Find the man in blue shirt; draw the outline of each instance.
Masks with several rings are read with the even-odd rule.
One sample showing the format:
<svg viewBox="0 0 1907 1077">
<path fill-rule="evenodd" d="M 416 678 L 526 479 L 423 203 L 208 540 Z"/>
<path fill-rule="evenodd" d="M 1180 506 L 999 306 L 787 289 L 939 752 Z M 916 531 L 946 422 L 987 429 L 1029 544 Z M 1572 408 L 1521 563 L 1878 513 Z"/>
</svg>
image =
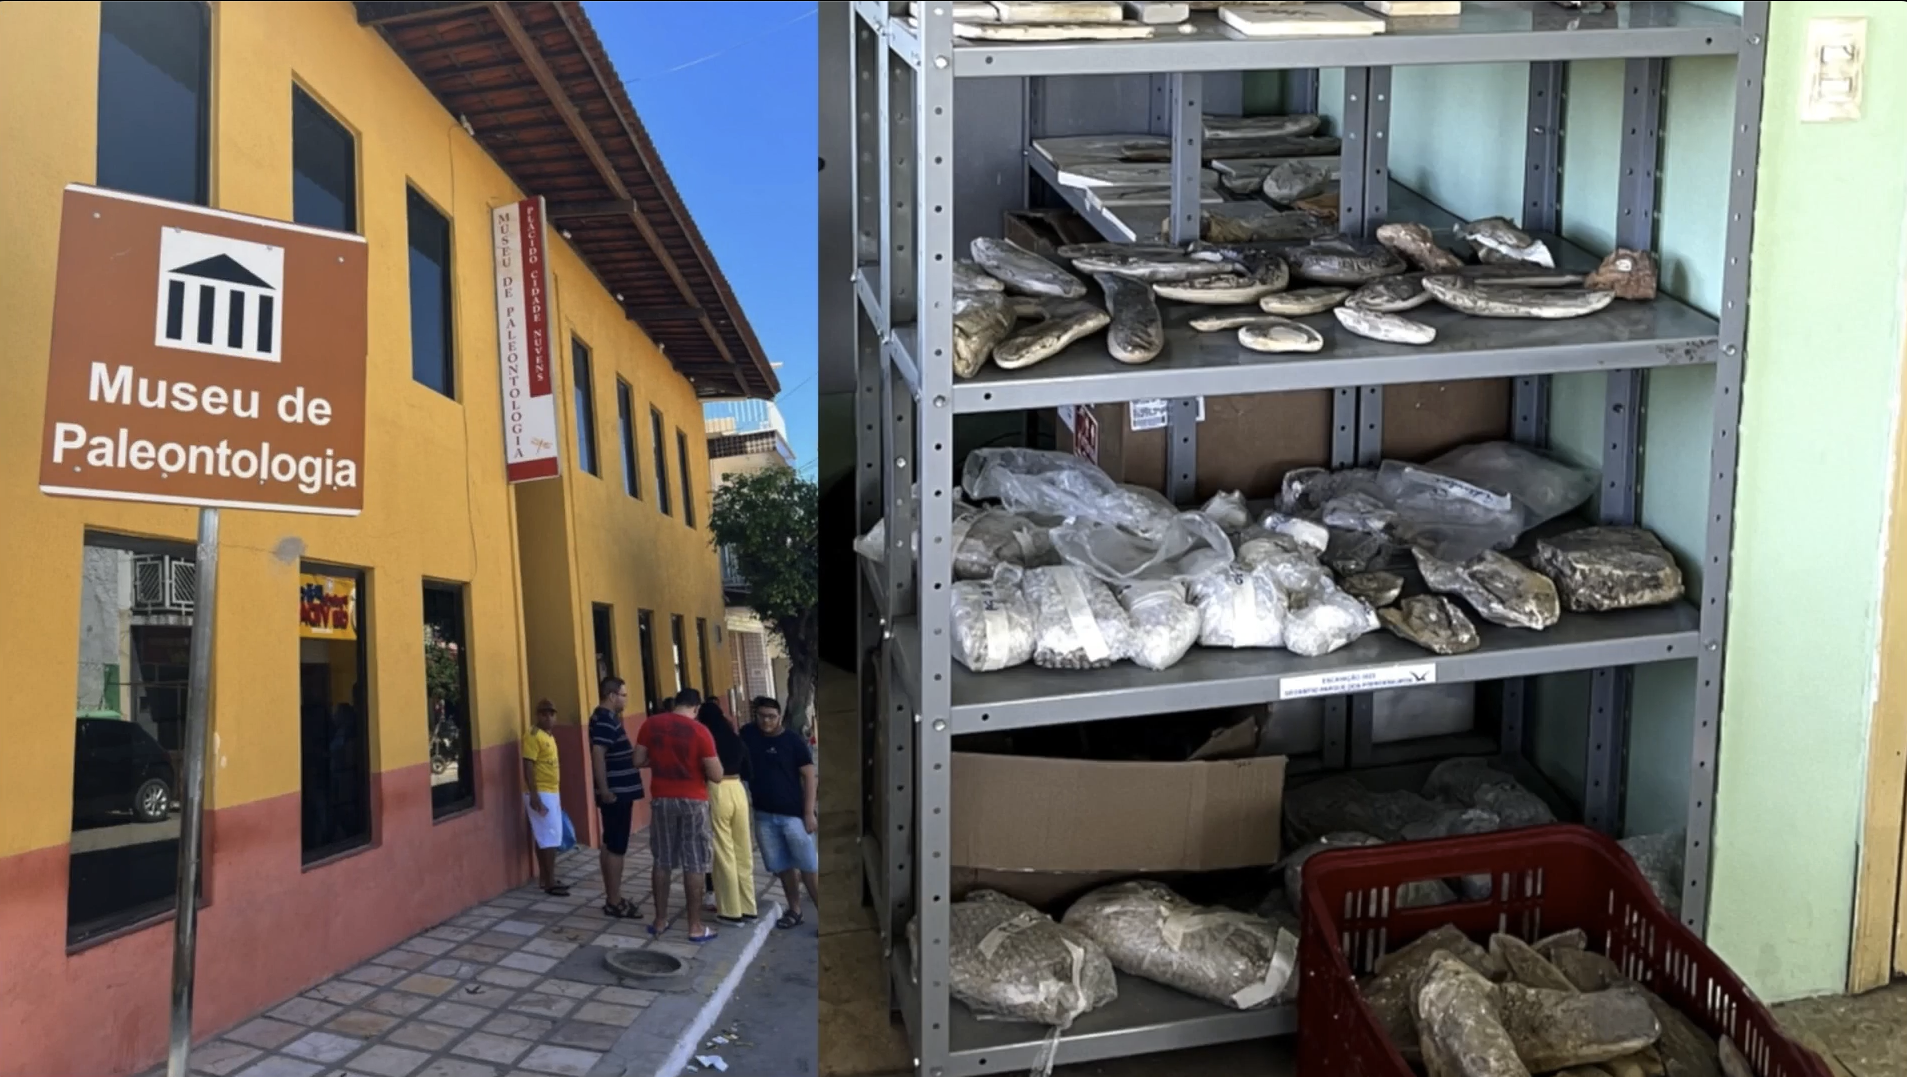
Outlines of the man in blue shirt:
<svg viewBox="0 0 1907 1077">
<path fill-rule="evenodd" d="M 608 676 L 599 683 L 599 705 L 590 716 L 589 727 L 595 793 L 602 825 L 602 845 L 600 859 L 605 891 L 604 914 L 614 918 L 635 918 L 638 909 L 621 895 L 623 867 L 631 830 L 634 804 L 644 796 L 640 768 L 647 760 L 629 740 L 621 717 L 628 699 L 624 680 Z"/>
<path fill-rule="evenodd" d="M 766 869 L 781 879 L 789 910 L 776 924 L 781 930 L 795 927 L 804 922 L 800 894 L 804 885 L 810 900 L 818 909 L 817 790 L 816 766 L 805 739 L 785 726 L 779 703 L 768 696 L 754 700 L 754 723 L 739 732 L 749 752 L 752 772 L 751 788 L 758 843 Z"/>
</svg>

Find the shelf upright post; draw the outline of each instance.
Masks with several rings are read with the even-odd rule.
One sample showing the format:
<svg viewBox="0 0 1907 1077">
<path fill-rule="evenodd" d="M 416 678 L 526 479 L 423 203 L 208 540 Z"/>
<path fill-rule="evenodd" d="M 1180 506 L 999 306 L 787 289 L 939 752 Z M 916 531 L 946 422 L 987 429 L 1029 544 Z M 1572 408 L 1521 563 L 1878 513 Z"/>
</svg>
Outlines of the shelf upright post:
<svg viewBox="0 0 1907 1077">
<path fill-rule="evenodd" d="M 1154 126 L 1170 138 L 1171 164 L 1169 242 L 1182 245 L 1201 239 L 1203 146 L 1204 80 L 1201 74 L 1178 73 L 1154 77 Z M 1169 400 L 1167 411 L 1166 495 L 1175 505 L 1188 506 L 1196 496 L 1198 400 L 1189 398 Z"/>
<path fill-rule="evenodd" d="M 1746 340 L 1750 267 L 1770 2 L 1750 0 L 1742 5 L 1743 44 L 1737 58 L 1723 275 L 1708 491 L 1704 561 L 1701 567 L 1700 628 L 1686 848 L 1681 915 L 1686 925 L 1699 935 L 1705 931 L 1723 674 L 1723 658 L 1736 482 L 1737 446 Z"/>
<path fill-rule="evenodd" d="M 952 303 L 954 252 L 954 47 L 951 3 L 941 0 L 920 4 L 920 55 L 915 103 L 918 111 L 917 189 L 902 196 L 916 207 L 916 243 L 921 291 L 917 360 L 920 380 L 919 421 L 916 426 L 922 506 L 919 564 L 919 682 L 916 688 L 919 797 L 916 856 L 920 952 L 919 1071 L 926 1077 L 946 1077 L 951 1051 L 949 948 L 951 892 L 951 652 L 952 508 L 955 495 L 952 363 L 953 344 Z"/>
<path fill-rule="evenodd" d="M 1664 61 L 1658 57 L 1626 60 L 1617 216 L 1615 240 L 1618 247 L 1654 252 Z M 1622 827 L 1626 761 L 1633 681 L 1632 667 L 1612 667 L 1592 670 L 1585 786 L 1585 822 L 1606 833 L 1619 834 Z M 1610 370 L 1607 378 L 1599 518 L 1603 524 L 1630 526 L 1638 523 L 1646 375 L 1640 370 Z"/>
<path fill-rule="evenodd" d="M 1308 114 L 1318 112 L 1319 74 L 1316 68 L 1287 70 L 1283 74 L 1283 111 L 1287 114 Z"/>
<path fill-rule="evenodd" d="M 1526 231 L 1560 233 L 1561 164 L 1567 64 L 1560 62 L 1536 62 L 1529 68 L 1522 226 Z M 1548 374 L 1519 377 L 1513 383 L 1512 438 L 1516 443 L 1538 449 L 1547 448 L 1551 381 Z M 1502 683 L 1499 713 L 1499 749 L 1504 755 L 1523 756 L 1527 749 L 1526 729 L 1532 700 L 1530 680 L 1516 677 Z"/>
</svg>

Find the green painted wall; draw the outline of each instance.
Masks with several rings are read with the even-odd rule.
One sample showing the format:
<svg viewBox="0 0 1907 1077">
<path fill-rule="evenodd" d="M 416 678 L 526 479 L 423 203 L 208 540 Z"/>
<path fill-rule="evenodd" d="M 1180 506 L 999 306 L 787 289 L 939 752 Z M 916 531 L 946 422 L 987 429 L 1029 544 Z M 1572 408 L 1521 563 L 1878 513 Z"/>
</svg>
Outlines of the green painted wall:
<svg viewBox="0 0 1907 1077">
<path fill-rule="evenodd" d="M 1875 646 L 1881 544 L 1899 367 L 1907 150 L 1907 4 L 1787 2 L 1774 5 L 1754 272 L 1716 838 L 1711 940 L 1760 993 L 1772 1000 L 1839 990 L 1844 985 Z M 1464 217 L 1518 213 L 1527 71 L 1524 64 L 1400 69 L 1394 74 L 1391 167 L 1396 178 Z M 1658 247 L 1665 290 L 1712 314 L 1719 308 L 1733 92 L 1731 60 L 1672 60 L 1666 73 Z M 1714 380 L 1710 369 L 1658 370 L 1648 378 L 1642 501 L 1644 522 L 1675 548 L 1698 587 Z M 1687 813 L 1696 668 L 1691 660 L 1638 670 L 1628 771 L 1627 830 L 1635 834 L 1681 826 Z M 1565 234 L 1593 250 L 1613 245 L 1623 64 L 1575 64 L 1569 76 L 1562 201 Z M 1850 13 L 1871 18 L 1867 116 L 1856 124 L 1802 125 L 1795 118 L 1806 20 Z M 1586 675 L 1541 682 L 1533 753 L 1548 774 L 1573 795 L 1582 789 Z M 1604 378 L 1597 374 L 1553 379 L 1551 440 L 1555 451 L 1592 464 L 1600 459 Z M 1343 90 L 1339 71 L 1325 71 L 1319 93 L 1325 111 L 1336 114 Z M 1276 105 L 1268 77 L 1248 83 L 1253 106 Z"/>
</svg>

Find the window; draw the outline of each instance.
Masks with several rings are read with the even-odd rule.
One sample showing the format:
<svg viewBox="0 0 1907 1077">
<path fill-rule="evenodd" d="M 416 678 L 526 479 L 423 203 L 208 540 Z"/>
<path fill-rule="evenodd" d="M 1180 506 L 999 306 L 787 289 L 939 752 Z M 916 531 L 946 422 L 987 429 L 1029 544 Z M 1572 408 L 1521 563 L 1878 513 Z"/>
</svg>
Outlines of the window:
<svg viewBox="0 0 1907 1077">
<path fill-rule="evenodd" d="M 618 675 L 615 657 L 612 607 L 595 604 L 592 608 L 592 623 L 596 673 L 597 682 Z"/>
<path fill-rule="evenodd" d="M 293 171 L 293 219 L 297 223 L 347 232 L 357 231 L 357 188 L 354 136 L 304 89 L 294 85 L 292 93 Z"/>
<path fill-rule="evenodd" d="M 471 711 L 468 699 L 468 656 L 465 632 L 465 588 L 458 584 L 426 582 L 423 588 L 425 662 L 433 817 L 440 818 L 475 805 Z"/>
<path fill-rule="evenodd" d="M 651 408 L 652 446 L 657 487 L 657 503 L 660 511 L 666 515 L 672 514 L 672 508 L 666 460 L 666 449 L 663 419 L 659 411 Z"/>
<path fill-rule="evenodd" d="M 688 656 L 684 632 L 684 618 L 679 615 L 671 615 L 673 654 L 676 675 L 676 689 L 678 693 L 683 689 L 691 686 L 689 674 Z"/>
<path fill-rule="evenodd" d="M 600 469 L 597 457 L 596 429 L 591 374 L 591 356 L 588 347 L 579 340 L 572 338 L 572 374 L 574 385 L 575 426 L 579 466 L 586 474 L 599 475 Z"/>
<path fill-rule="evenodd" d="M 207 5 L 195 0 L 157 0 L 153 2 L 109 1 L 102 3 L 98 82 L 96 182 L 99 186 L 201 206 L 209 203 L 209 95 L 210 20 Z"/>
<path fill-rule="evenodd" d="M 620 427 L 620 440 L 625 491 L 630 497 L 640 498 L 641 494 L 636 445 L 636 435 L 634 429 L 632 391 L 627 383 L 618 378 L 617 387 L 617 402 Z"/>
<path fill-rule="evenodd" d="M 176 814 L 180 795 L 196 571 L 193 548 L 89 534 L 83 551 L 69 876 L 67 941 L 76 944 L 166 912 L 174 907 L 180 822 Z"/>
<path fill-rule="evenodd" d="M 365 575 L 360 571 L 307 564 L 301 568 L 299 604 L 300 706 L 303 859 L 308 864 L 369 843 L 371 836 Z"/>
<path fill-rule="evenodd" d="M 413 189 L 407 189 L 411 344 L 414 380 L 454 400 L 455 396 L 451 277 L 451 234 L 449 221 Z"/>
<path fill-rule="evenodd" d="M 713 683 L 709 650 L 708 621 L 699 617 L 696 621 L 697 648 L 699 657 L 702 690 L 703 696 L 713 698 Z"/>
<path fill-rule="evenodd" d="M 694 506 L 694 486 L 691 480 L 691 463 L 686 436 L 679 428 L 676 433 L 677 457 L 680 474 L 683 518 L 688 527 L 694 528 L 697 524 Z"/>
<path fill-rule="evenodd" d="M 661 697 L 658 692 L 659 683 L 654 660 L 653 613 L 648 610 L 638 610 L 638 624 L 639 646 L 645 709 L 644 714 L 653 714 L 658 711 Z"/>
</svg>

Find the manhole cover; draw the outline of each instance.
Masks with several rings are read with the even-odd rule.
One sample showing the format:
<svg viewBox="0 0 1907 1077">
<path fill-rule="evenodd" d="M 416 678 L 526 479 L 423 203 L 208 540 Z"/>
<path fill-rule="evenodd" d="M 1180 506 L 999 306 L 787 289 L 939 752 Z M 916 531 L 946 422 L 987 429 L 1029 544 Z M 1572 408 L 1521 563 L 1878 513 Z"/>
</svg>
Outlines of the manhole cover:
<svg viewBox="0 0 1907 1077">
<path fill-rule="evenodd" d="M 666 953 L 649 950 L 618 949 L 608 950 L 603 959 L 604 965 L 618 975 L 648 979 L 653 978 L 678 976 L 684 969 L 684 964 L 680 959 Z"/>
<path fill-rule="evenodd" d="M 697 981 L 677 960 L 663 953 L 638 950 L 632 947 L 607 947 L 591 945 L 577 948 L 545 974 L 549 978 L 603 986 L 616 986 L 668 993 L 690 992 Z M 617 953 L 630 955 L 645 966 L 634 972 L 623 972 L 610 964 L 609 955 Z M 675 967 L 673 973 L 650 971 L 650 967 L 656 959 L 669 960 Z"/>
</svg>

